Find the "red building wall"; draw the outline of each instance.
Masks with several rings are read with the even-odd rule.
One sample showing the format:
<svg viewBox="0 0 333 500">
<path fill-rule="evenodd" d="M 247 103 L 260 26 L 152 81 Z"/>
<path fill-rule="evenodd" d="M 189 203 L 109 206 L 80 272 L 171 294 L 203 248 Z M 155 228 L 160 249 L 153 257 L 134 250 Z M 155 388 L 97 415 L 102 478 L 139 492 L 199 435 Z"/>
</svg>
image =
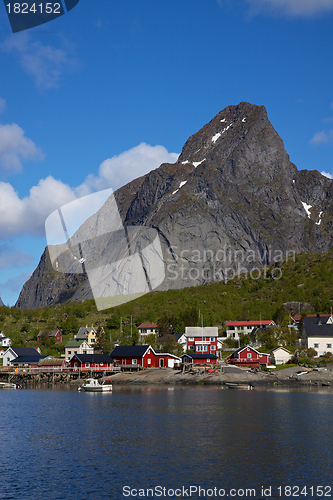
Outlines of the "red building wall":
<svg viewBox="0 0 333 500">
<path fill-rule="evenodd" d="M 76 368 L 84 369 L 86 368 L 85 363 L 81 363 L 81 361 L 80 360 L 76 358 L 72 358 L 70 361 L 68 366 L 71 368 L 77 367 Z M 87 367 L 87 369 L 94 368 L 101 368 L 105 367 L 106 368 L 111 367 L 111 364 L 107 363 L 99 364 L 101 363 L 89 363 L 89 367 Z M 76 367 L 75 365 L 76 363 Z"/>
<path fill-rule="evenodd" d="M 262 364 L 269 365 L 270 363 L 270 358 L 269 354 L 259 353 L 255 350 L 250 347 L 246 347 L 241 351 L 230 356 L 228 360 L 231 363 L 236 364 L 240 364 L 258 366 Z"/>
<path fill-rule="evenodd" d="M 187 350 L 194 350 L 192 351 L 196 353 L 209 354 L 216 354 L 217 350 L 217 337 L 190 337 L 194 339 L 192 340 L 194 341 L 190 340 L 187 336 Z M 209 344 L 205 344 L 206 347 L 207 345 L 207 351 L 201 351 L 203 350 L 198 351 L 197 348 L 198 344 L 195 343 L 198 342 L 203 342 L 203 339 L 205 339 L 205 342 L 209 342 Z M 213 350 L 212 346 L 214 346 Z"/>
</svg>

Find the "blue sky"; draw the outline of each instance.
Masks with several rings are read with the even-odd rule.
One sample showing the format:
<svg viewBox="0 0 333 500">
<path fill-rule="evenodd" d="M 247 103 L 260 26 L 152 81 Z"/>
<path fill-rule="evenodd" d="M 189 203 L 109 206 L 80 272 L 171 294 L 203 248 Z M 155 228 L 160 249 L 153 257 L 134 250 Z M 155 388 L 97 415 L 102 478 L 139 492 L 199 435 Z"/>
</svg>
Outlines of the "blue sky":
<svg viewBox="0 0 333 500">
<path fill-rule="evenodd" d="M 120 0 L 81 0 L 75 8 L 57 20 L 24 32 L 12 34 L 4 6 L 0 5 L 0 294 L 5 304 L 14 305 L 23 284 L 37 265 L 46 244 L 44 222 L 48 215 L 59 206 L 85 194 L 110 187 L 115 189 L 167 161 L 175 161 L 185 141 L 225 106 L 245 101 L 265 106 L 270 120 L 282 138 L 291 159 L 299 169 L 315 169 L 333 176 L 333 0 Z"/>
</svg>

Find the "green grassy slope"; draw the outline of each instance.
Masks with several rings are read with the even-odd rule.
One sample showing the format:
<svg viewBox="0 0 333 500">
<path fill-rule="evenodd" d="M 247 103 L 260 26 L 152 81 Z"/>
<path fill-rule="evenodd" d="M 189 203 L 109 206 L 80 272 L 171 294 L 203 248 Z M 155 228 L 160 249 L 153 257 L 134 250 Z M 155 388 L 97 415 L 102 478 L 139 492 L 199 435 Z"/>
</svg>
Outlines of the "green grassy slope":
<svg viewBox="0 0 333 500">
<path fill-rule="evenodd" d="M 53 306 L 29 311 L 0 306 L 0 328 L 7 336 L 11 337 L 15 346 L 37 346 L 36 338 L 39 330 L 47 328 L 60 328 L 64 334 L 64 342 L 72 338 L 80 326 L 91 324 L 103 326 L 106 332 L 107 349 L 111 347 L 115 340 L 131 342 L 137 337 L 137 325 L 144 321 L 172 323 L 174 332 L 182 333 L 186 326 L 201 324 L 201 314 L 204 326 L 221 325 L 227 320 L 248 319 L 273 319 L 280 325 L 287 325 L 289 312 L 282 308 L 283 303 L 292 301 L 310 303 L 315 313 L 329 313 L 333 300 L 333 250 L 324 255 L 314 254 L 301 254 L 292 259 L 269 266 L 260 276 L 255 271 L 252 278 L 243 275 L 227 282 L 219 282 L 206 285 L 162 292 L 152 292 L 134 301 L 106 310 L 98 312 L 93 301 Z M 63 346 L 56 347 L 43 345 L 43 354 L 63 352 Z M 132 315 L 132 338 L 130 338 L 130 319 Z M 120 320 L 122 324 L 122 332 L 120 332 Z"/>
</svg>

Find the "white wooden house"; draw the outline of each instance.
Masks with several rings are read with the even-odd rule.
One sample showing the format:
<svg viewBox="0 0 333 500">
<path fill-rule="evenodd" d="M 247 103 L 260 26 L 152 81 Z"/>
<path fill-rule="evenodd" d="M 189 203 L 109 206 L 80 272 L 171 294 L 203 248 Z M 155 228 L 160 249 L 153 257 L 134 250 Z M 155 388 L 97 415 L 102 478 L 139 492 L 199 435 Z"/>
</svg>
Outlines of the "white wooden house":
<svg viewBox="0 0 333 500">
<path fill-rule="evenodd" d="M 292 357 L 289 351 L 285 348 L 281 346 L 278 347 L 270 351 L 271 358 L 271 362 L 273 365 L 277 365 L 286 364 L 291 358 Z"/>
</svg>

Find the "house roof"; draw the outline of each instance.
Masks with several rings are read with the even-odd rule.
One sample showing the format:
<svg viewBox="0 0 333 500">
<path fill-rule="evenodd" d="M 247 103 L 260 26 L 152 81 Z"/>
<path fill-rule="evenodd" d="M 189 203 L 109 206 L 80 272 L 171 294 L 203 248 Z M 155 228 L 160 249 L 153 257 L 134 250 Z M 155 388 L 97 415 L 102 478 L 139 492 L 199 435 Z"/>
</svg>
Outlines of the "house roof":
<svg viewBox="0 0 333 500">
<path fill-rule="evenodd" d="M 75 358 L 79 359 L 82 363 L 109 363 L 109 364 L 113 363 L 113 360 L 111 356 L 106 354 L 74 354 L 71 359 Z"/>
<path fill-rule="evenodd" d="M 180 357 L 169 353 L 161 353 L 159 352 L 154 354 L 156 354 L 156 356 L 167 356 L 175 359 L 180 360 Z"/>
<path fill-rule="evenodd" d="M 331 324 L 322 324 L 320 325 L 311 323 L 309 324 L 303 324 L 303 337 L 316 337 L 333 338 L 333 325 Z"/>
<path fill-rule="evenodd" d="M 97 329 L 97 328 L 90 326 L 92 327 L 80 327 L 76 336 L 76 339 L 82 339 L 86 340 L 87 339 L 90 332 L 93 331 L 96 335 Z"/>
<path fill-rule="evenodd" d="M 157 328 L 158 325 L 156 323 L 152 322 L 153 323 L 143 323 L 138 326 L 138 328 Z"/>
<path fill-rule="evenodd" d="M 60 331 L 58 330 L 41 330 L 38 335 L 39 336 L 45 331 L 49 337 L 56 336 L 59 331 L 60 334 Z"/>
<path fill-rule="evenodd" d="M 241 347 L 239 348 L 230 354 L 226 359 L 227 359 L 241 352 L 246 349 L 246 350 L 249 349 L 253 351 L 259 355 L 263 355 L 268 356 L 270 355 L 266 353 L 262 353 L 256 350 L 256 349 L 249 345 L 245 345 L 247 346 Z"/>
<path fill-rule="evenodd" d="M 10 349 L 15 352 L 16 355 L 19 356 L 34 356 L 41 357 L 40 353 L 35 348 L 17 347 L 11 347 Z"/>
<path fill-rule="evenodd" d="M 218 335 L 218 327 L 186 327 L 185 330 L 185 336 L 188 337 L 217 337 Z"/>
<path fill-rule="evenodd" d="M 113 358 L 125 356 L 123 357 L 142 357 L 150 347 L 154 353 L 154 350 L 148 345 L 137 345 L 135 346 L 116 346 L 113 350 L 110 355 Z"/>
<path fill-rule="evenodd" d="M 247 321 L 228 321 L 226 324 L 226 326 L 257 326 L 275 324 L 273 320 L 249 320 Z"/>
<path fill-rule="evenodd" d="M 10 363 L 13 364 L 33 363 L 38 363 L 38 362 L 42 357 L 38 352 L 36 355 L 32 356 L 27 355 L 25 356 L 18 356 L 18 357 L 13 359 Z"/>
<path fill-rule="evenodd" d="M 47 358 L 43 358 L 39 359 L 38 364 L 40 366 L 60 366 L 65 363 L 65 360 L 63 359 L 58 359 L 46 357 Z"/>
<path fill-rule="evenodd" d="M 271 350 L 270 349 L 270 353 L 274 353 L 279 350 L 282 350 L 289 354 L 290 354 L 290 351 L 289 351 L 285 348 L 281 346 L 275 348 Z"/>
<path fill-rule="evenodd" d="M 183 333 L 179 334 L 174 334 L 175 337 L 178 342 L 179 340 L 182 336 L 185 336 L 185 334 Z"/>
<path fill-rule="evenodd" d="M 65 346 L 65 348 L 72 347 L 77 347 L 81 346 L 84 341 L 85 343 L 85 339 L 81 339 L 83 340 L 70 340 Z"/>
<path fill-rule="evenodd" d="M 187 354 L 184 354 L 180 357 L 182 358 L 185 356 L 187 356 L 193 359 L 217 359 L 217 356 L 212 354 L 196 354 L 198 353 L 189 354 L 185 353 Z"/>
<path fill-rule="evenodd" d="M 326 324 L 331 315 L 309 315 L 303 318 L 303 325 L 315 324 L 315 325 L 319 324 L 317 323 Z"/>
</svg>

